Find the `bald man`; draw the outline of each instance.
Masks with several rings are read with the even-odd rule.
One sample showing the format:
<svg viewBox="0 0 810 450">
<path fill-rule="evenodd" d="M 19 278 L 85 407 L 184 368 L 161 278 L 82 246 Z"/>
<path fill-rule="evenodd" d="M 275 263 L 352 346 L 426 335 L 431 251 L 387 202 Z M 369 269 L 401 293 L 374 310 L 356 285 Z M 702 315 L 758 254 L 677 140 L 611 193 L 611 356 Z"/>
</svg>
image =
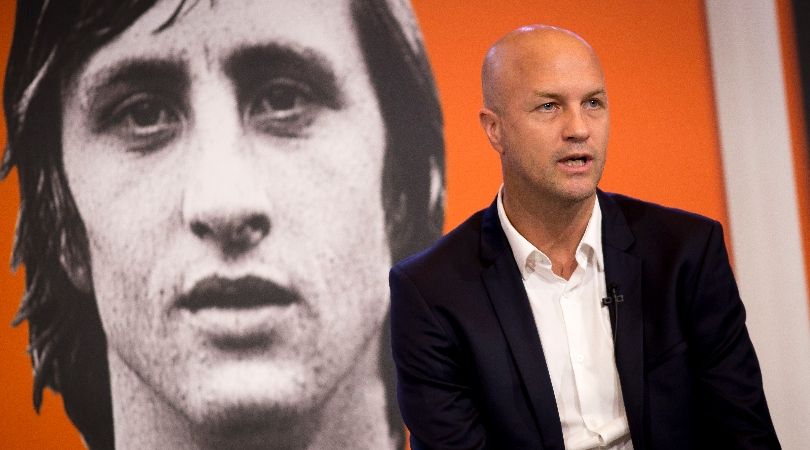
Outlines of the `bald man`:
<svg viewBox="0 0 810 450">
<path fill-rule="evenodd" d="M 609 130 L 609 103 L 601 66 L 592 48 L 574 32 L 537 24 L 515 30 L 496 42 L 487 53 L 482 70 L 484 104 L 479 121 L 501 161 L 503 184 L 491 206 L 477 213 L 429 249 L 397 264 L 390 273 L 393 356 L 397 367 L 399 407 L 410 431 L 412 449 L 695 449 L 779 448 L 764 396 L 758 363 L 745 326 L 745 313 L 728 260 L 720 224 L 708 218 L 597 190 L 605 162 Z"/>
</svg>

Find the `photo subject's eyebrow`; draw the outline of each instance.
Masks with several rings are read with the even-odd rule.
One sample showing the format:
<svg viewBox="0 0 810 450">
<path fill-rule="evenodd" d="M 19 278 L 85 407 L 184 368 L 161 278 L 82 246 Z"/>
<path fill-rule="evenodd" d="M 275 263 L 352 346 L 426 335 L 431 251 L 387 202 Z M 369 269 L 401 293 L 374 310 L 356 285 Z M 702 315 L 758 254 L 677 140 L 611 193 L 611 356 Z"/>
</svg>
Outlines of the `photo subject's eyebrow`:
<svg viewBox="0 0 810 450">
<path fill-rule="evenodd" d="M 343 96 L 338 84 L 338 79 L 332 64 L 324 57 L 311 50 L 303 50 L 277 44 L 263 44 L 265 45 L 246 46 L 235 51 L 224 61 L 224 71 L 235 83 L 240 100 L 240 105 L 245 100 L 242 96 L 249 95 L 262 87 L 268 80 L 280 77 L 286 77 L 305 82 L 317 93 L 326 106 L 337 109 L 343 106 Z"/>
<path fill-rule="evenodd" d="M 179 94 L 183 94 L 187 92 L 190 82 L 186 63 L 172 59 L 142 59 L 134 58 L 124 60 L 101 69 L 91 76 L 90 82 L 86 86 L 86 91 L 91 97 L 95 93 L 101 93 L 120 86 L 138 86 L 149 87 Z"/>
</svg>

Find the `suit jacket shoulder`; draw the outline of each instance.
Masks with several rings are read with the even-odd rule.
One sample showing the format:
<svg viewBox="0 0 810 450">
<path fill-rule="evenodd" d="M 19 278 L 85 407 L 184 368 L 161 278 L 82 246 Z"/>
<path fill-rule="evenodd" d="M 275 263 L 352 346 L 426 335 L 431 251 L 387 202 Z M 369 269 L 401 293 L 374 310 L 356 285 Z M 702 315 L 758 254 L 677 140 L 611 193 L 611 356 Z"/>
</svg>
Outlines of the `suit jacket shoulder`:
<svg viewBox="0 0 810 450">
<path fill-rule="evenodd" d="M 454 278 L 462 278 L 477 275 L 480 270 L 482 228 L 485 216 L 491 213 L 487 208 L 473 214 L 461 224 L 435 242 L 432 246 L 397 263 L 394 267 L 406 274 L 416 283 L 429 285 L 437 283 L 447 285 L 440 280 L 445 280 L 449 277 Z"/>
<path fill-rule="evenodd" d="M 684 239 L 694 238 L 695 234 L 708 233 L 712 228 L 720 225 L 718 221 L 695 213 L 676 208 L 668 207 L 619 194 L 600 192 L 600 200 L 602 204 L 603 213 L 614 215 L 618 210 L 634 234 L 641 232 L 640 236 L 635 237 L 639 239 L 649 237 L 673 238 Z"/>
</svg>

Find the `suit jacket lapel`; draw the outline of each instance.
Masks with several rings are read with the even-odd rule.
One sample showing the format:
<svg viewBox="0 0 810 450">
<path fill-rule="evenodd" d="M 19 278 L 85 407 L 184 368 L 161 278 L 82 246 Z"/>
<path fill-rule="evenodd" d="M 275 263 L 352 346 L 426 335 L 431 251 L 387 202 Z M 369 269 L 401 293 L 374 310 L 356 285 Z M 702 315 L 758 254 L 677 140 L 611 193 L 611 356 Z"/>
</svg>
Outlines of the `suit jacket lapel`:
<svg viewBox="0 0 810 450">
<path fill-rule="evenodd" d="M 482 228 L 482 256 L 484 263 L 482 278 L 496 314 L 518 368 L 521 380 L 526 388 L 542 438 L 544 449 L 563 449 L 564 445 L 559 417 L 553 390 L 545 359 L 527 295 L 511 250 L 499 222 L 496 203 L 493 203 L 484 213 Z"/>
<path fill-rule="evenodd" d="M 615 345 L 615 356 L 625 407 L 635 450 L 643 450 L 643 405 L 644 379 L 643 356 L 643 321 L 641 276 L 642 264 L 639 258 L 627 252 L 634 242 L 634 237 L 619 207 L 611 197 L 599 191 L 598 195 L 603 217 L 602 229 L 603 250 L 606 285 L 615 284 L 624 301 L 610 308 L 611 322 L 616 336 Z"/>
</svg>

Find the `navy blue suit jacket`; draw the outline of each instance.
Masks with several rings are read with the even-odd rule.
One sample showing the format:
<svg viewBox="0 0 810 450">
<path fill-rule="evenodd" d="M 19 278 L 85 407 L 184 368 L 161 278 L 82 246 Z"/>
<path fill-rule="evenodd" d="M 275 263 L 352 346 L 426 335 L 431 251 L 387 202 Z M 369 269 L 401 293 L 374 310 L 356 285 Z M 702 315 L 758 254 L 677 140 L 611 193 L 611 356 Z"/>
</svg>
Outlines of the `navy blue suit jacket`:
<svg viewBox="0 0 810 450">
<path fill-rule="evenodd" d="M 615 357 L 634 449 L 708 449 L 779 448 L 763 392 L 759 365 L 745 326 L 745 314 L 727 256 L 720 224 L 701 216 L 599 191 L 606 284 L 615 284 L 624 298 L 616 314 L 611 307 L 611 321 L 616 334 Z M 398 377 L 398 398 L 403 419 L 410 430 L 412 449 L 564 449 L 564 444 L 555 399 L 541 344 L 521 277 L 494 204 L 477 213 L 429 249 L 399 263 L 390 271 L 392 349 Z"/>
</svg>

